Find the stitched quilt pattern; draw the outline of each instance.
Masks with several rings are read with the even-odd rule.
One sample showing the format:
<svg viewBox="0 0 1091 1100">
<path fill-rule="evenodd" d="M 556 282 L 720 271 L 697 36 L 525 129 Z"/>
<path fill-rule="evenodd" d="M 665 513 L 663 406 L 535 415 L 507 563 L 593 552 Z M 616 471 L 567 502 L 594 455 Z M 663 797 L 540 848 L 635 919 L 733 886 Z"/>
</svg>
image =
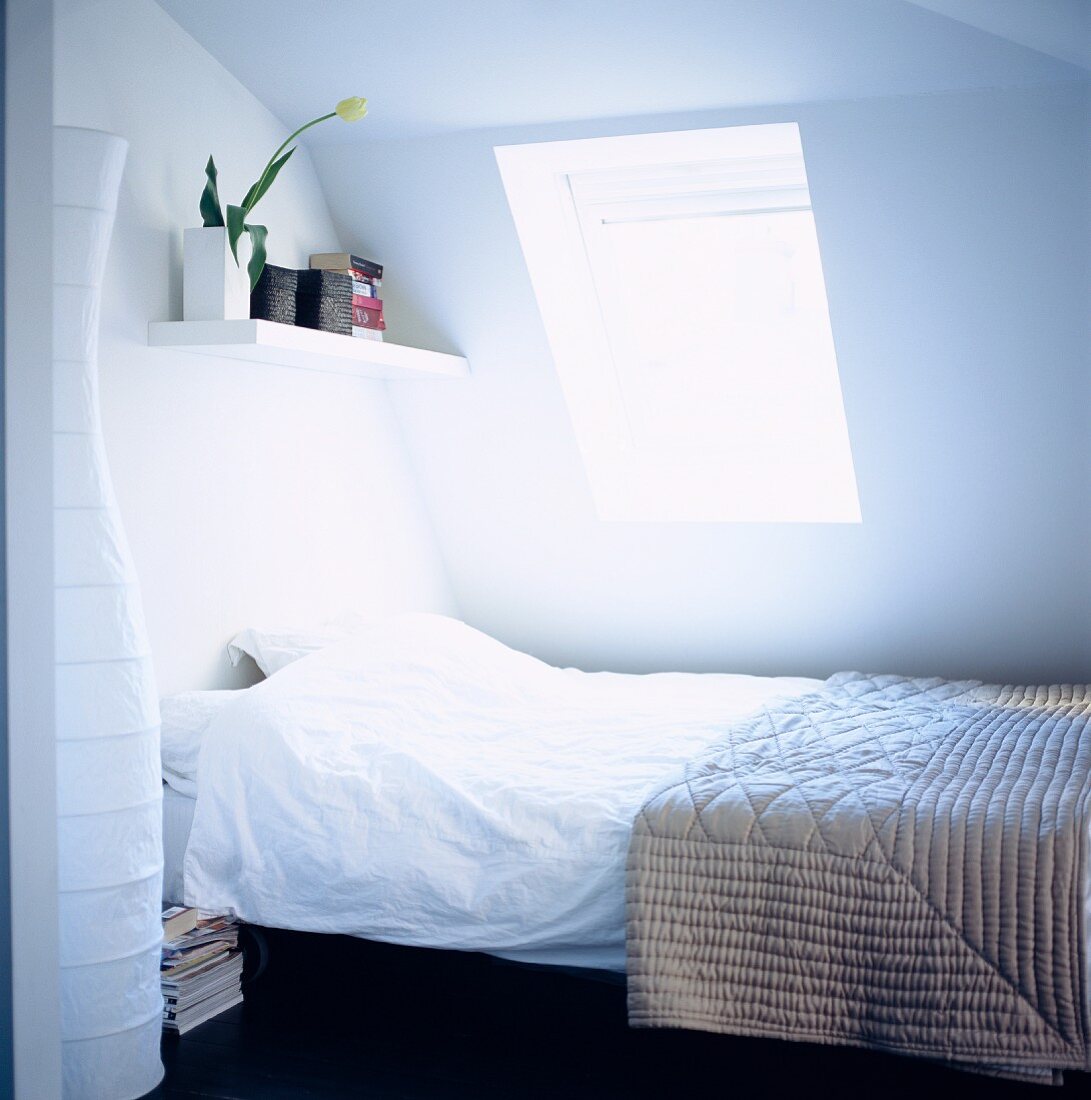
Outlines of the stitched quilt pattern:
<svg viewBox="0 0 1091 1100">
<path fill-rule="evenodd" d="M 1032 1079 L 1067 1067 L 1088 1068 L 1085 894 L 1091 784 L 1091 690 L 1086 686 L 1015 687 L 842 672 L 817 693 L 773 705 L 726 731 L 725 737 L 651 794 L 634 824 L 627 871 L 627 939 L 630 1022 L 635 1026 L 669 1026 L 885 1048 Z"/>
</svg>

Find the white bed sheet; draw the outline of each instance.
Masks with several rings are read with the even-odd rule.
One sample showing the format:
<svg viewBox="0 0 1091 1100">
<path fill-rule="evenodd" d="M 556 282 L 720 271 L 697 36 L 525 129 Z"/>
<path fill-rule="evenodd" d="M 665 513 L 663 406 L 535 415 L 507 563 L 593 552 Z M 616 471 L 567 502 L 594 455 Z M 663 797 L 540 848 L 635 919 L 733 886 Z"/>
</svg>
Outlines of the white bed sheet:
<svg viewBox="0 0 1091 1100">
<path fill-rule="evenodd" d="M 171 786 L 168 781 L 164 785 L 163 814 L 163 838 L 164 868 L 162 900 L 164 907 L 185 904 L 184 871 L 184 860 L 196 807 L 196 798 Z M 546 966 L 556 966 L 624 972 L 625 966 L 624 946 L 620 951 L 615 945 L 608 947 L 579 946 L 558 950 L 549 948 L 493 954 L 522 963 Z"/>
<path fill-rule="evenodd" d="M 186 903 L 234 910 L 246 921 L 293 929 L 343 933 L 410 945 L 484 951 L 523 961 L 624 970 L 624 867 L 631 822 L 649 788 L 720 734 L 726 725 L 775 697 L 815 690 L 819 680 L 721 675 L 665 674 L 635 676 L 556 669 L 441 616 L 411 615 L 385 622 L 287 667 L 218 711 L 201 750 L 196 810 L 184 862 Z"/>
<path fill-rule="evenodd" d="M 183 867 L 184 857 L 190 834 L 197 800 L 189 794 L 182 793 L 170 784 L 169 778 L 163 786 L 163 846 L 164 868 L 162 891 L 162 899 L 164 907 L 183 904 L 184 900 Z"/>
</svg>

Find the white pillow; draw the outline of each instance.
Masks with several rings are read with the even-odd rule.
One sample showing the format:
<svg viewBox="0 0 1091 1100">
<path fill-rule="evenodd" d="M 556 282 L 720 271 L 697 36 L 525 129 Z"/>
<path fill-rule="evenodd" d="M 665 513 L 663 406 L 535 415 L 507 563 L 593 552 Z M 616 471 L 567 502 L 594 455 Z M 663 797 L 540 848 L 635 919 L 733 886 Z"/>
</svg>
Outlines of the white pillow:
<svg viewBox="0 0 1091 1100">
<path fill-rule="evenodd" d="M 312 653 L 344 640 L 375 620 L 352 614 L 347 614 L 318 627 L 269 630 L 251 627 L 245 629 L 235 636 L 228 645 L 228 653 L 231 664 L 236 667 L 244 656 L 250 656 L 265 676 L 269 677 L 284 667 Z"/>
<path fill-rule="evenodd" d="M 168 784 L 180 793 L 195 798 L 197 794 L 197 765 L 203 738 L 214 717 L 225 704 L 239 695 L 239 690 L 209 690 L 184 692 L 160 699 L 161 729 L 161 752 L 163 775 Z"/>
</svg>

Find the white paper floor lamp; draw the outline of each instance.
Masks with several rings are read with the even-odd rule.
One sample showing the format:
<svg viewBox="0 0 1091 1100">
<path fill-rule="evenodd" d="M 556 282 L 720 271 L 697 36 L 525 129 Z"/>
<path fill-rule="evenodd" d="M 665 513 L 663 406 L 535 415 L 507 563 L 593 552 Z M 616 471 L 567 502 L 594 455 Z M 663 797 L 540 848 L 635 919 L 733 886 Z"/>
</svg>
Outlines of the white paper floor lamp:
<svg viewBox="0 0 1091 1100">
<path fill-rule="evenodd" d="M 163 1076 L 159 1052 L 162 1004 L 159 983 L 162 854 L 158 703 L 136 578 L 115 501 L 100 429 L 97 369 L 97 346 L 100 288 L 127 146 L 122 138 L 97 131 L 57 127 L 54 133 L 54 462 L 56 673 L 62 1049 L 65 1096 L 74 1100 L 128 1100 L 150 1091 Z"/>
</svg>

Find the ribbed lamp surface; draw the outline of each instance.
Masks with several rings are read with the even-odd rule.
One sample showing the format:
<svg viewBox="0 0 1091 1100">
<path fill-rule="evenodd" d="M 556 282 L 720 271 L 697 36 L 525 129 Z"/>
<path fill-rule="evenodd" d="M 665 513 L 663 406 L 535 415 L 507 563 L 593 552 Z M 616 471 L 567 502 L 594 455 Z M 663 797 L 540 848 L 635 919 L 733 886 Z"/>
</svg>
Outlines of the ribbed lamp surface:
<svg viewBox="0 0 1091 1100">
<path fill-rule="evenodd" d="M 130 1100 L 151 1091 L 164 1075 L 159 1055 L 162 1006 L 159 979 L 162 848 L 158 703 L 137 580 L 116 504 L 101 433 L 98 396 L 97 349 L 100 289 L 128 143 L 121 138 L 97 131 L 60 127 L 54 129 L 54 344 L 53 381 L 56 663 L 61 1019 L 64 1095 L 72 1100 Z"/>
</svg>

